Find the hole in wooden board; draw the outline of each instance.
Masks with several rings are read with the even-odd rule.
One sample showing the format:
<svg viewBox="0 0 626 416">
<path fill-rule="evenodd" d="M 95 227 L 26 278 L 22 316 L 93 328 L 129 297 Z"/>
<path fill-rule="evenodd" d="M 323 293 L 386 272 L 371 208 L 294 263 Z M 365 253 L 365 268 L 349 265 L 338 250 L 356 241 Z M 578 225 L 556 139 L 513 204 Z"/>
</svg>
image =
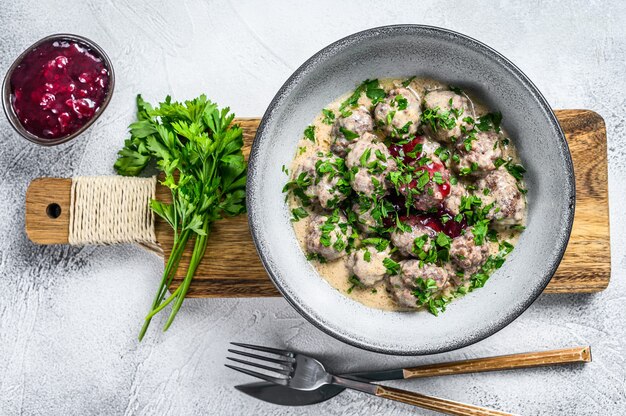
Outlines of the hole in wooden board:
<svg viewBox="0 0 626 416">
<path fill-rule="evenodd" d="M 48 217 L 54 219 L 58 218 L 61 214 L 61 208 L 59 204 L 55 203 L 50 203 L 46 208 L 46 213 Z"/>
</svg>

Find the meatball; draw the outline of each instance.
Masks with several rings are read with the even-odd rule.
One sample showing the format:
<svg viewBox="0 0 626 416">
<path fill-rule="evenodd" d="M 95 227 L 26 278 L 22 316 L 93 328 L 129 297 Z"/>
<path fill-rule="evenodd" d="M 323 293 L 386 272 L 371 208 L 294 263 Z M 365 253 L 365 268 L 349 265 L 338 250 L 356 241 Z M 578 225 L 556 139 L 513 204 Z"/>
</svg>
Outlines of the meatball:
<svg viewBox="0 0 626 416">
<path fill-rule="evenodd" d="M 323 209 L 332 209 L 336 207 L 338 203 L 346 199 L 350 192 L 350 187 L 347 181 L 343 177 L 341 170 L 345 170 L 343 167 L 343 161 L 337 157 L 313 155 L 306 158 L 294 169 L 292 176 L 292 182 L 300 177 L 302 173 L 305 173 L 309 183 L 302 190 L 304 194 L 314 203 L 318 203 Z M 324 172 L 320 172 L 319 166 L 325 166 Z"/>
<path fill-rule="evenodd" d="M 406 260 L 399 263 L 401 267 L 399 275 L 390 276 L 389 281 L 390 285 L 389 289 L 396 302 L 401 306 L 412 308 L 418 307 L 418 300 L 413 292 L 417 290 L 417 279 L 427 281 L 431 279 L 435 281 L 436 287 L 435 292 L 440 292 L 446 285 L 453 271 L 448 267 L 441 267 L 431 264 L 423 264 L 420 266 L 421 261 L 413 260 Z"/>
<path fill-rule="evenodd" d="M 352 229 L 349 225 L 345 216 L 337 211 L 331 216 L 313 214 L 309 223 L 306 238 L 306 247 L 309 253 L 317 254 L 329 261 L 339 259 L 347 254 L 346 249 L 352 234 Z"/>
<path fill-rule="evenodd" d="M 346 138 L 342 130 L 351 132 L 356 134 L 360 137 L 365 133 L 373 131 L 374 125 L 372 117 L 368 109 L 363 106 L 357 108 L 352 110 L 348 116 L 337 118 L 334 124 L 331 132 L 332 136 L 331 151 L 339 156 L 344 157 L 346 153 L 348 145 L 358 138 L 352 139 Z"/>
<path fill-rule="evenodd" d="M 495 221 L 495 225 L 513 225 L 522 223 L 524 219 L 525 201 L 522 194 L 518 188 L 516 179 L 504 169 L 499 169 L 490 173 L 477 182 L 478 194 L 482 200 L 484 206 L 493 204 L 491 210 L 487 213 L 486 217 Z"/>
<path fill-rule="evenodd" d="M 347 265 L 349 272 L 357 277 L 364 286 L 369 287 L 373 286 L 381 281 L 386 273 L 386 268 L 383 262 L 389 255 L 389 248 L 379 252 L 374 246 L 365 246 L 350 254 Z"/>
<path fill-rule="evenodd" d="M 494 132 L 478 132 L 474 138 L 468 137 L 456 144 L 459 151 L 459 161 L 456 165 L 457 170 L 462 174 L 468 174 L 476 176 L 483 175 L 498 168 L 495 165 L 495 161 L 502 157 L 502 150 L 498 143 L 500 136 Z"/>
<path fill-rule="evenodd" d="M 365 204 L 362 200 L 361 203 L 355 203 L 352 207 L 352 211 L 356 214 L 357 218 L 357 226 L 359 230 L 367 234 L 376 230 L 374 229 L 380 227 L 383 225 L 381 217 L 378 220 L 373 216 L 372 211 L 374 207 L 374 201 L 370 199 L 369 203 Z"/>
<path fill-rule="evenodd" d="M 376 122 L 389 137 L 398 140 L 404 139 L 415 134 L 419 123 L 421 112 L 419 98 L 415 92 L 406 88 L 397 88 L 390 91 L 387 96 L 382 102 L 378 103 L 374 111 Z"/>
<path fill-rule="evenodd" d="M 452 91 L 442 90 L 435 90 L 427 93 L 424 97 L 424 121 L 427 129 L 436 140 L 443 143 L 455 142 L 463 135 L 463 131 L 470 131 L 471 125 L 462 120 L 468 116 L 473 117 L 472 105 L 469 99 Z M 438 115 L 437 120 L 432 116 Z"/>
<path fill-rule="evenodd" d="M 450 173 L 448 169 L 442 164 L 436 156 L 432 156 L 432 160 L 426 165 L 417 167 L 415 171 L 412 175 L 414 179 L 407 185 L 401 185 L 399 189 L 400 193 L 410 200 L 415 208 L 422 211 L 427 211 L 438 206 L 450 192 L 450 182 L 449 184 Z M 422 175 L 428 174 L 428 182 L 422 183 Z"/>
<path fill-rule="evenodd" d="M 360 140 L 351 144 L 348 148 L 348 153 L 345 160 L 346 167 L 354 173 L 351 177 L 351 185 L 354 190 L 369 197 L 374 196 L 382 196 L 386 194 L 387 188 L 386 176 L 390 172 L 396 170 L 397 166 L 395 161 L 391 156 L 387 148 L 384 144 L 377 141 L 375 136 L 366 132 Z"/>
<path fill-rule="evenodd" d="M 389 277 L 388 284 L 388 289 L 397 305 L 401 307 L 408 308 L 417 308 L 417 300 L 413 293 L 413 289 L 405 285 L 403 280 L 400 275 L 394 275 Z"/>
<path fill-rule="evenodd" d="M 443 201 L 443 206 L 447 211 L 453 215 L 456 215 L 460 213 L 460 208 L 463 197 L 468 195 L 465 187 L 458 182 L 450 185 L 450 192 L 447 197 Z"/>
<path fill-rule="evenodd" d="M 453 273 L 451 269 L 446 267 L 442 267 L 432 264 L 424 263 L 417 260 L 400 261 L 401 269 L 400 274 L 406 286 L 407 285 L 414 285 L 416 280 L 419 279 L 426 281 L 430 279 L 434 280 L 437 286 L 437 289 L 440 290 L 444 288 L 451 274 Z"/>
<path fill-rule="evenodd" d="M 457 269 L 464 271 L 470 274 L 476 273 L 486 261 L 489 255 L 489 246 L 487 240 L 484 240 L 482 245 L 478 245 L 475 243 L 474 236 L 471 230 L 469 228 L 464 235 L 461 235 L 453 239 L 449 251 L 450 259 Z"/>
<path fill-rule="evenodd" d="M 397 229 L 391 233 L 391 241 L 401 254 L 405 256 L 418 257 L 421 252 L 428 252 L 432 245 L 431 239 L 436 236 L 436 232 L 427 226 L 418 223 L 410 226 L 412 231 L 404 232 L 401 230 Z M 417 241 L 417 245 L 422 247 L 416 247 L 416 239 Z"/>
</svg>

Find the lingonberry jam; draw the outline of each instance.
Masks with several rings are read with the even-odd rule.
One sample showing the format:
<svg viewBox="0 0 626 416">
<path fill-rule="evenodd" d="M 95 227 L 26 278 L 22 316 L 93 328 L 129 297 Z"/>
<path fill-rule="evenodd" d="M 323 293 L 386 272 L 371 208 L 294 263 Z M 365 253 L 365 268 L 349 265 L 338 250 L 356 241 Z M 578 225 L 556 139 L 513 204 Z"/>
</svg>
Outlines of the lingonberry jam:
<svg viewBox="0 0 626 416">
<path fill-rule="evenodd" d="M 72 40 L 57 39 L 39 44 L 25 55 L 22 60 L 13 71 L 10 78 L 11 104 L 16 115 L 23 127 L 32 134 L 43 139 L 57 139 L 69 136 L 79 130 L 93 118 L 100 109 L 106 98 L 110 84 L 110 71 L 103 58 L 97 51 L 85 44 Z"/>
<path fill-rule="evenodd" d="M 409 164 L 415 161 L 423 156 L 423 152 L 421 148 L 416 149 L 417 145 L 422 145 L 424 141 L 424 138 L 420 136 L 415 136 L 412 140 L 407 142 L 408 143 L 400 144 L 392 143 L 388 148 L 391 155 L 395 157 L 402 157 L 405 164 Z"/>
<path fill-rule="evenodd" d="M 468 225 L 464 216 L 458 223 L 454 218 L 454 215 L 448 211 L 441 205 L 434 212 L 416 212 L 414 208 L 410 207 L 407 216 L 406 200 L 404 196 L 398 194 L 393 190 L 385 198 L 391 205 L 393 209 L 387 216 L 382 219 L 384 227 L 392 227 L 395 223 L 397 214 L 399 221 L 413 226 L 419 223 L 430 228 L 436 232 L 442 232 L 452 238 L 459 236 Z"/>
</svg>

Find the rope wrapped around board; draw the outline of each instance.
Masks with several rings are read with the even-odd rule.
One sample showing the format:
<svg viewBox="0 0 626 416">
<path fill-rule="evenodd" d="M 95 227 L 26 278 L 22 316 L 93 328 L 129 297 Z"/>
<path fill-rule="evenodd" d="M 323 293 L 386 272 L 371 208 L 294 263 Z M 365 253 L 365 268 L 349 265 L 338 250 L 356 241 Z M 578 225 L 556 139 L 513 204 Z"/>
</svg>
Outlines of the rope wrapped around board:
<svg viewBox="0 0 626 416">
<path fill-rule="evenodd" d="M 150 201 L 155 198 L 157 177 L 142 178 L 115 176 L 101 176 L 99 177 L 72 177 L 70 202 L 69 241 L 70 245 L 88 245 L 95 244 L 104 245 L 120 243 L 139 243 L 149 245 L 156 245 L 154 222 L 154 215 L 150 207 Z"/>
</svg>

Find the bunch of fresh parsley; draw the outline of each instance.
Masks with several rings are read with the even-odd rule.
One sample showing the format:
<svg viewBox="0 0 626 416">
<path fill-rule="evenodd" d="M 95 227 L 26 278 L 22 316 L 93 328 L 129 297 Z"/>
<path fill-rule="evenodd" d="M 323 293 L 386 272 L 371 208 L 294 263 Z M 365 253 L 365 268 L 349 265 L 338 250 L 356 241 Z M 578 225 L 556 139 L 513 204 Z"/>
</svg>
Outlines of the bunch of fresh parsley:
<svg viewBox="0 0 626 416">
<path fill-rule="evenodd" d="M 173 200 L 169 203 L 151 200 L 151 209 L 170 224 L 174 233 L 174 242 L 170 256 L 167 261 L 158 291 L 139 335 L 139 340 L 143 338 L 153 316 L 174 301 L 172 309 L 163 331 L 169 328 L 181 306 L 197 268 L 205 253 L 211 225 L 216 220 L 245 212 L 245 190 L 247 167 L 242 151 L 243 142 L 242 129 L 233 123 L 234 117 L 229 108 L 220 109 L 204 95 L 184 103 L 172 102 L 169 96 L 158 106 L 154 108 L 139 95 L 137 99 L 137 121 L 129 126 L 131 137 L 127 139 L 114 166 L 119 175 L 137 176 L 153 161 L 163 173 L 161 183 L 170 189 Z M 167 291 L 181 260 L 182 254 L 190 241 L 194 243 L 192 255 L 183 283 L 166 299 Z"/>
</svg>

